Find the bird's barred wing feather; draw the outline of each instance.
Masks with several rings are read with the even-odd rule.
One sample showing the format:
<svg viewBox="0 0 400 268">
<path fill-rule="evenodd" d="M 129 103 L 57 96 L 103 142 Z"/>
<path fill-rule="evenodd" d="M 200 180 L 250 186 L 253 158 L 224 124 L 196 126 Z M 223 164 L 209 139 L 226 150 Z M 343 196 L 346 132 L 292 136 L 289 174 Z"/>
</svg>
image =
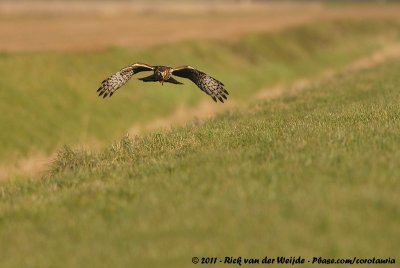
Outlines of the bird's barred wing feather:
<svg viewBox="0 0 400 268">
<path fill-rule="evenodd" d="M 193 82 L 203 91 L 210 96 L 217 103 L 217 99 L 222 102 L 227 99 L 227 95 L 229 95 L 228 91 L 224 88 L 224 84 L 221 82 L 201 71 L 197 70 L 190 66 L 184 66 L 180 67 L 172 69 L 172 74 L 181 77 L 189 79 Z"/>
<path fill-rule="evenodd" d="M 102 84 L 97 91 L 98 93 L 99 91 L 99 96 L 103 96 L 103 98 L 109 96 L 111 97 L 114 93 L 114 92 L 125 84 L 126 84 L 133 75 L 139 72 L 146 71 L 151 71 L 155 68 L 146 64 L 138 63 L 136 63 L 125 67 L 118 72 L 112 75 L 103 81 Z"/>
</svg>

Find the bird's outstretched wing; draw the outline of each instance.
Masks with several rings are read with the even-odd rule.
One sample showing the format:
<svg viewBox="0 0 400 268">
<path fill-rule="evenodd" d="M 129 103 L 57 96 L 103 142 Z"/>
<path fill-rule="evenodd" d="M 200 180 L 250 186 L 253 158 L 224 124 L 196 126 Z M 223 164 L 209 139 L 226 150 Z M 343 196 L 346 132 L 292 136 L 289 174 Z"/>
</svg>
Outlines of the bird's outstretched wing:
<svg viewBox="0 0 400 268">
<path fill-rule="evenodd" d="M 193 82 L 203 91 L 210 96 L 216 103 L 218 98 L 222 102 L 227 99 L 227 95 L 229 95 L 228 91 L 224 88 L 224 84 L 221 82 L 203 72 L 200 71 L 190 66 L 184 66 L 180 67 L 174 68 L 173 67 L 172 74 L 177 76 L 189 79 Z"/>
<path fill-rule="evenodd" d="M 107 97 L 108 96 L 112 96 L 116 90 L 123 86 L 133 75 L 139 72 L 146 71 L 151 71 L 155 68 L 146 64 L 138 63 L 136 63 L 125 67 L 118 72 L 112 75 L 103 81 L 102 84 L 97 91 L 98 93 L 99 91 L 99 96 L 103 96 L 103 98 Z"/>
</svg>

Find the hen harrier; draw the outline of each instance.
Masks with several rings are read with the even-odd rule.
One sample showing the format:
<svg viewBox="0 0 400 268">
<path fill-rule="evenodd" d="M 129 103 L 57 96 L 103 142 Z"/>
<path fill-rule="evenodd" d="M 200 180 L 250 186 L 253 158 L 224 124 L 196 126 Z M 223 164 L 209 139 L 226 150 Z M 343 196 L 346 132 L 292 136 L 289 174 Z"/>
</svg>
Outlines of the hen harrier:
<svg viewBox="0 0 400 268">
<path fill-rule="evenodd" d="M 217 103 L 217 99 L 222 102 L 227 99 L 228 91 L 224 88 L 224 84 L 210 76 L 190 66 L 185 66 L 174 68 L 163 66 L 150 66 L 146 64 L 136 63 L 122 69 L 118 72 L 105 79 L 100 87 L 97 91 L 104 98 L 108 96 L 111 96 L 131 78 L 134 74 L 145 71 L 153 71 L 152 75 L 138 79 L 147 82 L 159 82 L 162 84 L 165 82 L 176 84 L 184 84 L 172 78 L 172 75 L 189 79 L 199 87 L 203 91 L 210 96 Z"/>
</svg>

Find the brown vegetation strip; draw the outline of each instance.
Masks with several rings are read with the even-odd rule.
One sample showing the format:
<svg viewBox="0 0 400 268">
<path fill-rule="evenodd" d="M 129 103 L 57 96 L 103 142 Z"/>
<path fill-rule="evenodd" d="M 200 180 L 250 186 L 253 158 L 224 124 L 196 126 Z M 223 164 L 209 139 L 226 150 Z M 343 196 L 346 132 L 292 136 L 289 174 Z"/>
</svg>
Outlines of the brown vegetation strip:
<svg viewBox="0 0 400 268">
<path fill-rule="evenodd" d="M 41 5 L 36 3 L 20 5 L 0 2 L 0 51 L 88 50 L 112 47 L 126 47 L 141 48 L 165 43 L 191 39 L 218 38 L 236 38 L 246 33 L 264 31 L 273 31 L 323 20 L 378 18 L 393 17 L 400 18 L 400 5 L 379 5 L 375 6 L 363 5 L 343 8 L 338 6 L 334 8 L 316 4 L 292 5 L 238 5 L 228 6 L 222 5 L 174 6 L 163 5 L 155 11 L 153 6 L 143 6 L 124 3 L 116 4 L 111 3 L 79 4 L 58 3 Z"/>
</svg>

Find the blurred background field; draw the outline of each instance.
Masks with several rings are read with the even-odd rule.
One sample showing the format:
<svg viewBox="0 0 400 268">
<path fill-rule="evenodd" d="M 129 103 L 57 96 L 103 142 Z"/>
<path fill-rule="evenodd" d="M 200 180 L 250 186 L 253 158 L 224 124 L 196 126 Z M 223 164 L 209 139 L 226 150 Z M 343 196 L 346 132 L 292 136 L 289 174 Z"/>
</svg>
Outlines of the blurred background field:
<svg viewBox="0 0 400 268">
<path fill-rule="evenodd" d="M 57 2 L 44 11 L 40 9 L 40 2 L 31 1 L 18 3 L 3 2 L 0 6 L 0 29 L 1 111 L 0 124 L 3 129 L 0 135 L 2 172 L 2 177 L 8 176 L 7 166 L 26 166 L 26 170 L 39 165 L 34 160 L 36 155 L 41 167 L 48 159 L 42 156 L 50 155 L 64 144 L 88 144 L 97 146 L 107 144 L 124 133 L 130 133 L 157 119 L 208 100 L 191 82 L 179 87 L 167 85 L 162 87 L 132 81 L 112 99 L 104 101 L 98 98 L 94 92 L 103 79 L 126 65 L 138 61 L 154 64 L 180 65 L 189 64 L 208 71 L 225 82 L 232 93 L 232 102 L 249 98 L 257 92 L 278 83 L 289 83 L 300 78 L 313 78 L 326 69 L 340 68 L 389 44 L 398 40 L 399 27 L 398 16 L 400 9 L 397 5 L 332 6 L 319 3 L 265 4 L 222 2 L 204 5 L 186 2 L 183 6 L 173 2 L 140 3 L 125 1 L 121 4 L 108 2 Z M 21 159 L 31 159 L 27 163 L 17 163 Z M 214 106 L 217 110 L 224 107 Z"/>
<path fill-rule="evenodd" d="M 399 111 L 400 5 L 395 1 L 160 1 L 48 1 L 0 1 L 0 257 L 0 267 L 126 267 L 134 260 L 142 267 L 188 267 L 192 256 L 258 255 L 269 254 L 338 257 L 398 257 L 399 233 L 395 228 L 400 210 L 399 193 Z M 109 99 L 97 98 L 96 90 L 103 79 L 127 65 L 138 61 L 173 66 L 190 64 L 223 81 L 231 94 L 227 104 L 216 104 L 188 80 L 182 86 L 145 84 L 137 80 L 139 74 Z"/>
</svg>

